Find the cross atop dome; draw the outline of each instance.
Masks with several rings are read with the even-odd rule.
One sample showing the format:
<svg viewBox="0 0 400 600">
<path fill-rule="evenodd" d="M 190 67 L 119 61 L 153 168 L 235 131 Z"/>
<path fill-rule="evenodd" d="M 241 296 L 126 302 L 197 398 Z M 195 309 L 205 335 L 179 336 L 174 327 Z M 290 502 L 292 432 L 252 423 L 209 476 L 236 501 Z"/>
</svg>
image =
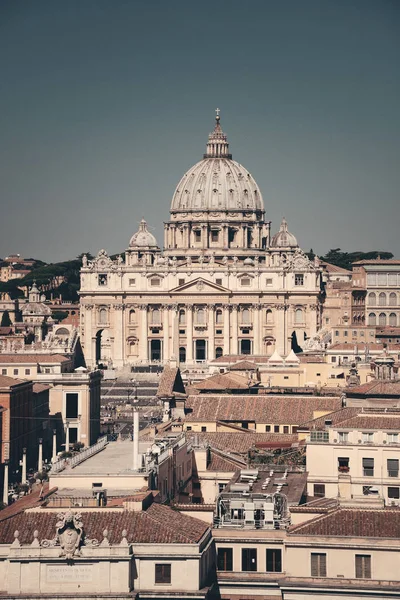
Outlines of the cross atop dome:
<svg viewBox="0 0 400 600">
<path fill-rule="evenodd" d="M 222 130 L 220 123 L 220 109 L 218 108 L 214 110 L 216 114 L 215 121 L 216 121 L 215 126 L 213 132 L 209 134 L 206 152 L 203 156 L 205 158 L 219 158 L 232 159 L 232 155 L 229 152 L 229 145 L 227 141 L 227 137 Z"/>
</svg>

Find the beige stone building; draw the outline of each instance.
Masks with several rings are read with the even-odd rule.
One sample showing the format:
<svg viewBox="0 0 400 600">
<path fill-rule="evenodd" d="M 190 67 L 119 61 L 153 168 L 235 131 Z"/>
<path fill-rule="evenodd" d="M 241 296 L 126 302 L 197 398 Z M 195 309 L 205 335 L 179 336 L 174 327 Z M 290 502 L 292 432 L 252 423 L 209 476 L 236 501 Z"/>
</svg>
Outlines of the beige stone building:
<svg viewBox="0 0 400 600">
<path fill-rule="evenodd" d="M 81 340 L 87 364 L 110 363 L 117 367 L 129 364 L 144 364 L 167 361 L 174 357 L 182 364 L 202 363 L 227 354 L 253 354 L 272 355 L 276 348 L 283 355 L 289 354 L 294 331 L 300 345 L 305 338 L 314 335 L 320 325 L 319 295 L 321 270 L 318 260 L 311 262 L 299 247 L 296 238 L 289 232 L 285 218 L 277 234 L 271 236 L 271 223 L 266 219 L 261 191 L 247 169 L 232 159 L 218 115 L 214 131 L 210 134 L 204 158 L 190 169 L 179 182 L 172 199 L 169 219 L 164 226 L 164 251 L 160 250 L 145 221 L 141 222 L 139 231 L 133 235 L 123 258 L 112 261 L 103 249 L 92 262 L 84 257 L 81 272 Z"/>
</svg>

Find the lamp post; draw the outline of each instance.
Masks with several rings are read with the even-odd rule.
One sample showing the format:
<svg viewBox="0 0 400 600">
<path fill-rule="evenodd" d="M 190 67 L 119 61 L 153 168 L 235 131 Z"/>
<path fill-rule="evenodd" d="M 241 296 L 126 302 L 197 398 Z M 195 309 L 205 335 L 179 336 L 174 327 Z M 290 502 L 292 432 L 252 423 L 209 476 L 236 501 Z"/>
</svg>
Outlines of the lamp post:
<svg viewBox="0 0 400 600">
<path fill-rule="evenodd" d="M 26 466 L 26 455 L 27 449 L 25 448 L 23 448 L 22 467 L 22 474 L 21 483 L 24 484 L 25 484 L 27 479 Z"/>
<path fill-rule="evenodd" d="M 55 463 L 57 459 L 57 433 L 56 429 L 53 429 L 53 438 L 52 457 L 52 463 Z"/>
</svg>

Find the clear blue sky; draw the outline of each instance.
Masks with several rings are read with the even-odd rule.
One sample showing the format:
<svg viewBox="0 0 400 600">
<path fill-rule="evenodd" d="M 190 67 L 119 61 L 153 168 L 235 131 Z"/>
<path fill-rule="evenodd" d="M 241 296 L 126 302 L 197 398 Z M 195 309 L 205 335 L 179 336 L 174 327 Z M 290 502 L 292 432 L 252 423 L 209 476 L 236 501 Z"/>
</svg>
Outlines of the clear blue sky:
<svg viewBox="0 0 400 600">
<path fill-rule="evenodd" d="M 323 253 L 336 246 L 349 251 L 389 250 L 400 258 L 399 212 L 400 66 L 400 1 L 394 0 L 202 0 L 2 0 L 0 7 L 0 196 L 1 200 L 0 257 L 16 252 L 48 261 L 72 258 L 84 251 L 96 252 L 103 247 L 113 253 L 124 249 L 143 215 L 162 243 L 162 222 L 167 220 L 173 191 L 184 171 L 201 158 L 214 117 L 214 108 L 219 107 L 234 159 L 244 164 L 256 179 L 263 194 L 267 217 L 276 231 L 284 214 L 303 248 Z"/>
</svg>

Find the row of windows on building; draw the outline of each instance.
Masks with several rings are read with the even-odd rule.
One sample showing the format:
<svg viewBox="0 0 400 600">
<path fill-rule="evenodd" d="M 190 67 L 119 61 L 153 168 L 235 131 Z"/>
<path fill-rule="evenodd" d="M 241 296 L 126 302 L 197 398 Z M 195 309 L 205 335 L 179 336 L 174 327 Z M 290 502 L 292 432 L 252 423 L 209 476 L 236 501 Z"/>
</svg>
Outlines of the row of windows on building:
<svg viewBox="0 0 400 600">
<path fill-rule="evenodd" d="M 294 279 L 294 286 L 304 286 L 305 281 L 304 274 L 295 274 Z M 108 274 L 98 274 L 98 285 L 102 287 L 107 286 L 108 282 Z M 239 282 L 242 287 L 250 287 L 252 282 L 252 278 L 243 276 L 244 277 L 239 277 Z M 150 287 L 160 287 L 162 283 L 162 279 L 159 277 L 151 277 L 149 281 Z M 273 279 L 268 277 L 265 281 L 265 286 L 269 287 L 273 285 Z M 136 287 L 136 279 L 132 277 L 129 281 L 130 287 Z M 185 279 L 178 279 L 178 286 L 184 285 L 186 281 Z M 222 286 L 222 278 L 216 278 L 215 283 Z"/>
<path fill-rule="evenodd" d="M 310 431 L 310 441 L 315 442 L 320 442 L 329 443 L 329 431 Z M 375 442 L 375 432 L 360 432 L 360 434 L 356 435 L 356 443 L 370 444 Z M 399 442 L 399 432 L 387 432 L 385 442 L 390 444 Z M 350 443 L 349 432 L 337 432 L 337 438 L 333 441 L 341 443 Z"/>
<path fill-rule="evenodd" d="M 160 325 L 162 322 L 162 313 L 160 308 L 155 308 L 149 310 L 149 320 L 151 324 Z M 252 324 L 252 313 L 250 309 L 242 307 L 239 311 L 239 316 L 241 324 Z M 194 320 L 195 324 L 206 324 L 207 312 L 205 308 L 196 308 L 194 314 Z M 98 324 L 108 324 L 108 310 L 105 308 L 100 308 L 98 312 Z M 296 308 L 294 312 L 294 322 L 299 324 L 304 322 L 304 310 L 300 308 Z M 215 323 L 222 326 L 224 319 L 223 310 L 218 308 L 215 312 Z M 273 324 L 273 313 L 271 309 L 267 309 L 264 313 L 264 322 L 267 324 Z M 179 309 L 179 325 L 186 325 L 187 321 L 187 315 L 185 309 Z M 129 324 L 137 324 L 138 318 L 138 314 L 133 308 L 129 313 Z"/>
<path fill-rule="evenodd" d="M 367 273 L 367 285 L 370 286 L 400 286 L 400 273 L 393 272 L 395 273 Z"/>
<path fill-rule="evenodd" d="M 288 434 L 293 433 L 291 434 L 297 433 L 297 426 L 281 425 L 265 425 L 265 431 L 270 432 Z M 249 422 L 245 421 L 240 423 L 241 429 L 249 429 Z M 201 432 L 207 432 L 207 426 L 201 426 Z M 186 428 L 187 431 L 191 431 L 193 426 L 187 425 Z"/>
<path fill-rule="evenodd" d="M 378 296 L 374 291 L 368 295 L 368 304 L 374 306 L 378 305 L 383 306 L 389 305 L 390 306 L 397 306 L 398 302 L 397 295 L 394 291 L 388 294 L 384 292 L 380 292 Z"/>
<path fill-rule="evenodd" d="M 310 567 L 309 576 L 313 577 L 329 577 L 327 566 L 327 553 L 322 553 L 310 552 Z M 361 579 L 371 578 L 371 555 L 367 554 L 356 554 L 354 559 L 355 577 Z M 268 548 L 266 551 L 266 573 L 279 573 L 283 571 L 282 556 L 282 549 Z M 242 548 L 241 557 L 241 570 L 245 572 L 251 572 L 258 571 L 257 556 L 257 548 Z M 233 548 L 218 548 L 217 557 L 217 567 L 219 571 L 233 571 Z M 304 577 L 309 575 L 305 572 Z"/>
<path fill-rule="evenodd" d="M 368 316 L 368 325 L 373 326 L 379 325 L 380 326 L 388 326 L 386 325 L 397 327 L 397 317 L 396 313 L 391 313 L 388 315 L 382 312 L 377 317 L 376 313 L 371 312 Z"/>
<path fill-rule="evenodd" d="M 22 375 L 23 373 L 26 377 L 27 376 L 31 375 L 31 369 L 29 368 L 12 368 L 8 369 L 6 368 L 2 368 L 1 370 L 1 374 L 5 376 L 7 376 L 10 372 L 10 375 L 15 376 Z M 51 373 L 52 371 L 51 367 L 46 367 L 41 371 L 47 374 Z"/>
<path fill-rule="evenodd" d="M 400 499 L 400 487 L 396 486 L 388 486 L 386 489 L 386 494 L 388 499 L 394 501 Z M 326 495 L 326 488 L 325 484 L 314 484 L 313 489 L 313 496 L 316 498 L 324 498 Z M 374 495 L 378 495 L 378 488 L 370 485 L 365 485 L 362 487 L 363 495 L 369 496 Z M 393 502 L 397 505 L 399 503 Z"/>
</svg>

